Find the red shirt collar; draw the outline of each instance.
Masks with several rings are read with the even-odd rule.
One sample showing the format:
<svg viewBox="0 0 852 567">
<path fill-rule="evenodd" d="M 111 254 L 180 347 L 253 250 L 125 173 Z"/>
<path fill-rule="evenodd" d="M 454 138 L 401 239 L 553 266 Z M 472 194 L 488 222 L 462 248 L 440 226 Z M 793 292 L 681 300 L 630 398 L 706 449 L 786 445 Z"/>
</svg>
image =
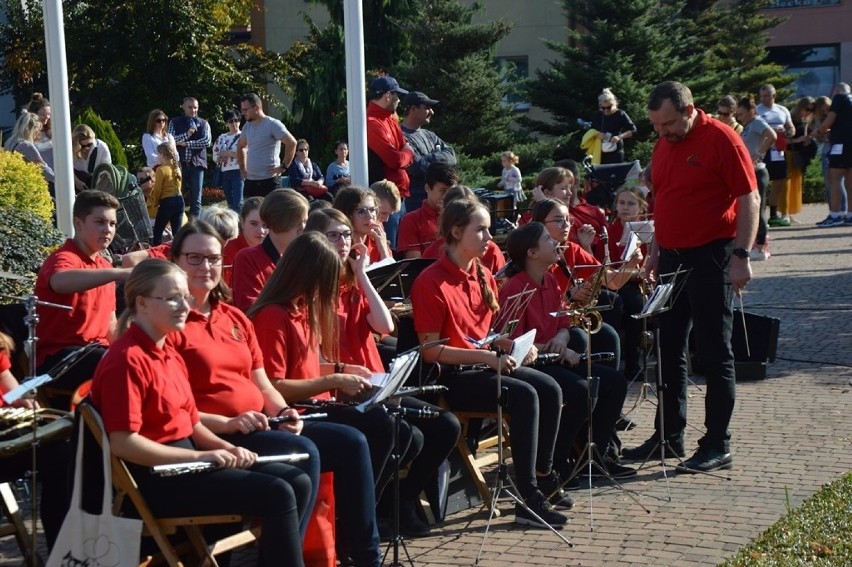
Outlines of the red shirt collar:
<svg viewBox="0 0 852 567">
<path fill-rule="evenodd" d="M 444 271 L 457 283 L 470 279 L 477 280 L 475 265 L 472 265 L 469 272 L 465 272 L 450 259 L 447 253 L 444 253 L 437 261 Z"/>
</svg>

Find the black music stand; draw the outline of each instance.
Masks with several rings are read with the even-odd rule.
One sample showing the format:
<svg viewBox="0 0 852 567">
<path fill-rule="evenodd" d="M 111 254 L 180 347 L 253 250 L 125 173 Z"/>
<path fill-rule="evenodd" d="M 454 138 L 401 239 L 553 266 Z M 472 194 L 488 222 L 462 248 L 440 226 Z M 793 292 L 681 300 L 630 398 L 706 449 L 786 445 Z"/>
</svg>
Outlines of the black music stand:
<svg viewBox="0 0 852 567">
<path fill-rule="evenodd" d="M 382 299 L 390 301 L 401 301 L 407 299 L 410 295 L 410 291 L 414 281 L 421 272 L 436 260 L 432 258 L 413 258 L 405 259 L 372 269 L 367 272 L 368 277 Z"/>
</svg>

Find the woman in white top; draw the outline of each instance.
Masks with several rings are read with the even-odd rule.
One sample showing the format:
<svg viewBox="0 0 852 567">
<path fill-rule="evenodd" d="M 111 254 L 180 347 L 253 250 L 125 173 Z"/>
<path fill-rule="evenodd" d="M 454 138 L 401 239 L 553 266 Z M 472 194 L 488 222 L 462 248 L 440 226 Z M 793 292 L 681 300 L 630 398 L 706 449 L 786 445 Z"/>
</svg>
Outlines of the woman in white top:
<svg viewBox="0 0 852 567">
<path fill-rule="evenodd" d="M 52 169 L 54 168 L 53 155 L 53 148 L 51 124 L 51 106 L 50 101 L 41 94 L 36 92 L 32 96 L 27 108 L 29 112 L 34 113 L 39 117 L 42 126 L 34 142 L 44 162 Z"/>
<path fill-rule="evenodd" d="M 173 147 L 175 143 L 174 137 L 168 133 L 168 117 L 161 109 L 154 109 L 149 114 L 146 133 L 142 137 L 142 145 L 147 167 L 154 168 L 159 164 L 157 151 L 157 147 L 162 143 L 169 142 Z"/>
<path fill-rule="evenodd" d="M 91 188 L 92 184 L 92 175 L 96 167 L 102 163 L 112 163 L 110 151 L 106 143 L 97 139 L 92 128 L 82 123 L 72 131 L 72 148 L 75 189 L 79 191 Z"/>
<path fill-rule="evenodd" d="M 53 170 L 45 163 L 38 150 L 35 143 L 42 126 L 41 122 L 36 114 L 24 110 L 19 117 L 10 136 L 5 145 L 5 149 L 21 154 L 27 162 L 34 163 L 40 166 L 44 177 L 50 184 L 55 181 Z"/>
<path fill-rule="evenodd" d="M 237 144 L 241 134 L 240 125 L 240 114 L 234 110 L 227 110 L 224 114 L 224 119 L 228 126 L 229 131 L 222 134 L 216 139 L 213 148 L 213 159 L 221 171 L 220 183 L 226 197 L 229 208 L 240 214 L 242 205 L 244 181 L 241 176 L 237 157 Z"/>
</svg>

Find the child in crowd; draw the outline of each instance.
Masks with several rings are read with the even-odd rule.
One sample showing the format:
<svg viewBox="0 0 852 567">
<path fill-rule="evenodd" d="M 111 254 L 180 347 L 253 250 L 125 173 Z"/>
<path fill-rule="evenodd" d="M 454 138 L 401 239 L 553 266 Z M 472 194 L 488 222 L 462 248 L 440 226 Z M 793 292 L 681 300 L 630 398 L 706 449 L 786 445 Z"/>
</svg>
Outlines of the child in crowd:
<svg viewBox="0 0 852 567">
<path fill-rule="evenodd" d="M 391 214 L 399 211 L 401 207 L 401 198 L 398 187 L 391 181 L 384 179 L 374 183 L 369 187 L 376 195 L 379 200 L 379 210 L 378 221 L 384 224 L 389 219 Z"/>
<path fill-rule="evenodd" d="M 521 183 L 522 179 L 521 172 L 517 166 L 519 162 L 519 157 L 511 151 L 504 151 L 501 155 L 501 162 L 503 168 L 498 186 L 504 190 L 506 194 L 512 196 L 516 207 L 518 203 L 524 201 L 525 199 Z"/>
<path fill-rule="evenodd" d="M 153 230 L 153 244 L 158 246 L 162 243 L 166 222 L 171 225 L 172 234 L 176 235 L 182 225 L 185 205 L 181 191 L 182 175 L 176 149 L 169 143 L 162 143 L 157 148 L 158 157 L 160 165 L 157 170 L 154 186 L 149 197 L 149 203 L 158 205 Z"/>
</svg>

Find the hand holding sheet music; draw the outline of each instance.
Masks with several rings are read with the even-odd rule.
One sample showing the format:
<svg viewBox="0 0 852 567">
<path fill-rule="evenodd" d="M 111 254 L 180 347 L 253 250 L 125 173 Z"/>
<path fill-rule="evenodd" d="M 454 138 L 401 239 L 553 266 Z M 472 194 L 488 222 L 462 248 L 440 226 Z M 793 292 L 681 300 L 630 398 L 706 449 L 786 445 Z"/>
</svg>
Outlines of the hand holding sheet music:
<svg viewBox="0 0 852 567">
<path fill-rule="evenodd" d="M 536 329 L 531 329 L 531 330 L 516 338 L 514 341 L 510 355 L 515 359 L 518 364 L 522 364 L 532 349 L 536 335 Z"/>
</svg>

